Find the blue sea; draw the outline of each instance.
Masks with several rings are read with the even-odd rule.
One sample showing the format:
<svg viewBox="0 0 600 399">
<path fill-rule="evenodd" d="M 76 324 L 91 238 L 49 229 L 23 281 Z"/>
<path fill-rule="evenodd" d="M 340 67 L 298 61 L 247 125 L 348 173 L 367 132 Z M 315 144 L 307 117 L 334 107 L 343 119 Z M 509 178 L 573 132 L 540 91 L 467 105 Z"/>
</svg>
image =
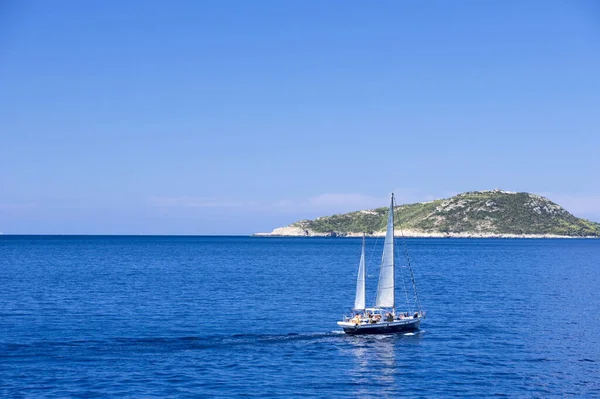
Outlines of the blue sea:
<svg viewBox="0 0 600 399">
<path fill-rule="evenodd" d="M 353 305 L 361 240 L 348 238 L 160 237 L 130 236 L 0 236 L 0 397 L 13 398 L 148 398 L 221 398 L 355 397 L 360 398 L 423 397 L 600 397 L 600 240 L 406 239 L 423 308 L 428 313 L 418 332 L 393 335 L 347 336 L 335 324 Z M 367 301 L 372 302 L 377 282 L 381 240 L 368 239 Z"/>
</svg>

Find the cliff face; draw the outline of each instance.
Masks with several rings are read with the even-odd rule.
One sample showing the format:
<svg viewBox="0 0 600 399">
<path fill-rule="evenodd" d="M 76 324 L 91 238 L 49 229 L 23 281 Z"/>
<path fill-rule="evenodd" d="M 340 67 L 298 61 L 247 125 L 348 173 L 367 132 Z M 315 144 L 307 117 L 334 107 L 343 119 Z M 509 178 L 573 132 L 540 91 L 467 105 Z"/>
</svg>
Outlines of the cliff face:
<svg viewBox="0 0 600 399">
<path fill-rule="evenodd" d="M 523 192 L 519 193 L 495 190 L 463 193 L 448 199 L 442 199 L 429 202 L 403 205 L 395 207 L 395 219 L 397 231 L 401 229 L 404 236 L 457 237 L 556 237 L 560 236 L 577 237 L 600 237 L 600 224 L 576 217 L 557 204 L 542 196 Z M 383 207 L 372 210 L 365 210 L 300 221 L 285 227 L 277 228 L 270 233 L 256 234 L 271 236 L 356 236 L 365 233 L 369 235 L 384 235 L 388 207 Z"/>
</svg>

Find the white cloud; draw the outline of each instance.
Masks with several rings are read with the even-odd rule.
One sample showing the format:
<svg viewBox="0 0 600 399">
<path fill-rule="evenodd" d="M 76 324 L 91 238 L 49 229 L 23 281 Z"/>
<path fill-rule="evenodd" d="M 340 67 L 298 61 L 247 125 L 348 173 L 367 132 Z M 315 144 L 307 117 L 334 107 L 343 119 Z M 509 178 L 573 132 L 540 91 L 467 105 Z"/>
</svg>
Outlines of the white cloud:
<svg viewBox="0 0 600 399">
<path fill-rule="evenodd" d="M 328 207 L 332 206 L 337 207 L 353 207 L 357 209 L 371 208 L 381 206 L 382 203 L 381 198 L 377 197 L 360 194 L 350 193 L 351 194 L 337 193 L 331 193 L 327 194 L 323 194 L 306 199 L 306 201 L 309 205 L 317 207 Z"/>
<path fill-rule="evenodd" d="M 342 213 L 360 210 L 367 210 L 387 206 L 389 202 L 389 194 L 384 194 L 380 196 L 374 196 L 357 193 L 327 193 L 309 197 L 283 200 L 277 201 L 274 207 L 281 212 L 300 212 L 321 213 L 324 215 L 330 213 Z M 420 194 L 416 190 L 404 189 L 394 189 L 397 204 L 402 204 L 434 200 L 435 196 Z"/>
<path fill-rule="evenodd" d="M 301 212 L 312 213 L 316 212 L 327 213 L 341 213 L 363 209 L 369 209 L 381 206 L 385 203 L 380 198 L 359 194 L 329 193 L 310 197 L 280 200 L 275 202 L 273 209 L 279 212 Z"/>
<path fill-rule="evenodd" d="M 248 207 L 255 204 L 251 202 L 238 202 L 227 199 L 201 198 L 182 196 L 184 197 L 151 197 L 149 200 L 152 205 L 160 207 L 169 207 L 192 208 L 211 208 L 220 207 L 224 208 L 237 207 Z"/>
<path fill-rule="evenodd" d="M 161 208 L 235 208 L 266 213 L 281 213 L 306 214 L 306 217 L 323 216 L 331 214 L 378 208 L 388 206 L 389 194 L 378 196 L 367 195 L 359 193 L 325 193 L 313 196 L 283 199 L 271 201 L 249 201 L 245 202 L 235 201 L 225 198 L 203 198 L 187 196 L 173 197 L 151 197 L 149 201 L 151 205 Z M 425 195 L 409 189 L 395 189 L 396 203 L 401 204 L 428 201 L 438 198 L 432 195 Z"/>
</svg>

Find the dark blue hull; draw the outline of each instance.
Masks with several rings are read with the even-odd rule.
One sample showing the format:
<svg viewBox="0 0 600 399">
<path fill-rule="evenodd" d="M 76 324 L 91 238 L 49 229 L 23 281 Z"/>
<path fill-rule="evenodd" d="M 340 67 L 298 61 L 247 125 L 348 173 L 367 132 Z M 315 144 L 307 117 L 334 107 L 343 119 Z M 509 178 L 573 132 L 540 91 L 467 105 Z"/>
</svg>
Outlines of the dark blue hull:
<svg viewBox="0 0 600 399">
<path fill-rule="evenodd" d="M 353 335 L 380 334 L 388 334 L 402 332 L 406 332 L 418 330 L 420 322 L 420 320 L 414 323 L 402 324 L 401 325 L 397 324 L 393 325 L 385 323 L 381 323 L 380 325 L 368 325 L 368 328 L 364 325 L 348 328 L 346 327 L 342 329 L 346 334 Z"/>
</svg>

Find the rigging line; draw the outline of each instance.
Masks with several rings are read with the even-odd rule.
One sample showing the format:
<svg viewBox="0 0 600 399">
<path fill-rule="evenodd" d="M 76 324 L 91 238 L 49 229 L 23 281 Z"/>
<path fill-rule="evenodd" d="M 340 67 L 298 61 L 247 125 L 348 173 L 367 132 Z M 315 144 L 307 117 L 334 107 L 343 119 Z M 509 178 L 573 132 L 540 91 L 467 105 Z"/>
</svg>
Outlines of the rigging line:
<svg viewBox="0 0 600 399">
<path fill-rule="evenodd" d="M 401 266 L 400 275 L 403 283 L 406 300 L 406 305 L 410 307 L 410 303 L 408 297 L 408 291 L 406 285 L 405 277 Z M 402 237 L 403 235 L 399 216 L 398 224 L 401 235 Z M 394 245 L 394 252 L 396 252 L 396 245 Z M 395 234 L 394 237 L 394 241 L 396 241 L 395 238 Z M 411 311 L 412 313 L 412 309 L 410 309 Z M 395 202 L 395 197 L 394 200 Z"/>
<path fill-rule="evenodd" d="M 372 264 L 373 263 L 374 255 L 375 250 L 378 244 L 379 238 L 378 236 L 375 236 L 376 240 L 375 243 L 372 248 L 371 254 L 369 258 L 369 262 L 370 260 Z"/>
<path fill-rule="evenodd" d="M 410 260 L 408 257 L 408 253 L 405 244 L 405 249 L 407 257 L 407 261 L 409 266 L 410 275 L 417 304 L 417 306 L 420 313 L 422 310 L 418 293 L 416 287 L 416 285 L 412 268 L 410 264 Z"/>
<path fill-rule="evenodd" d="M 413 288 L 417 304 L 418 311 L 421 313 L 422 311 L 420 301 L 416 287 L 416 282 L 415 284 L 414 276 L 409 256 L 405 238 L 402 230 L 401 223 L 399 223 L 399 227 L 401 234 L 405 255 L 407 262 L 409 270 Z"/>
</svg>

